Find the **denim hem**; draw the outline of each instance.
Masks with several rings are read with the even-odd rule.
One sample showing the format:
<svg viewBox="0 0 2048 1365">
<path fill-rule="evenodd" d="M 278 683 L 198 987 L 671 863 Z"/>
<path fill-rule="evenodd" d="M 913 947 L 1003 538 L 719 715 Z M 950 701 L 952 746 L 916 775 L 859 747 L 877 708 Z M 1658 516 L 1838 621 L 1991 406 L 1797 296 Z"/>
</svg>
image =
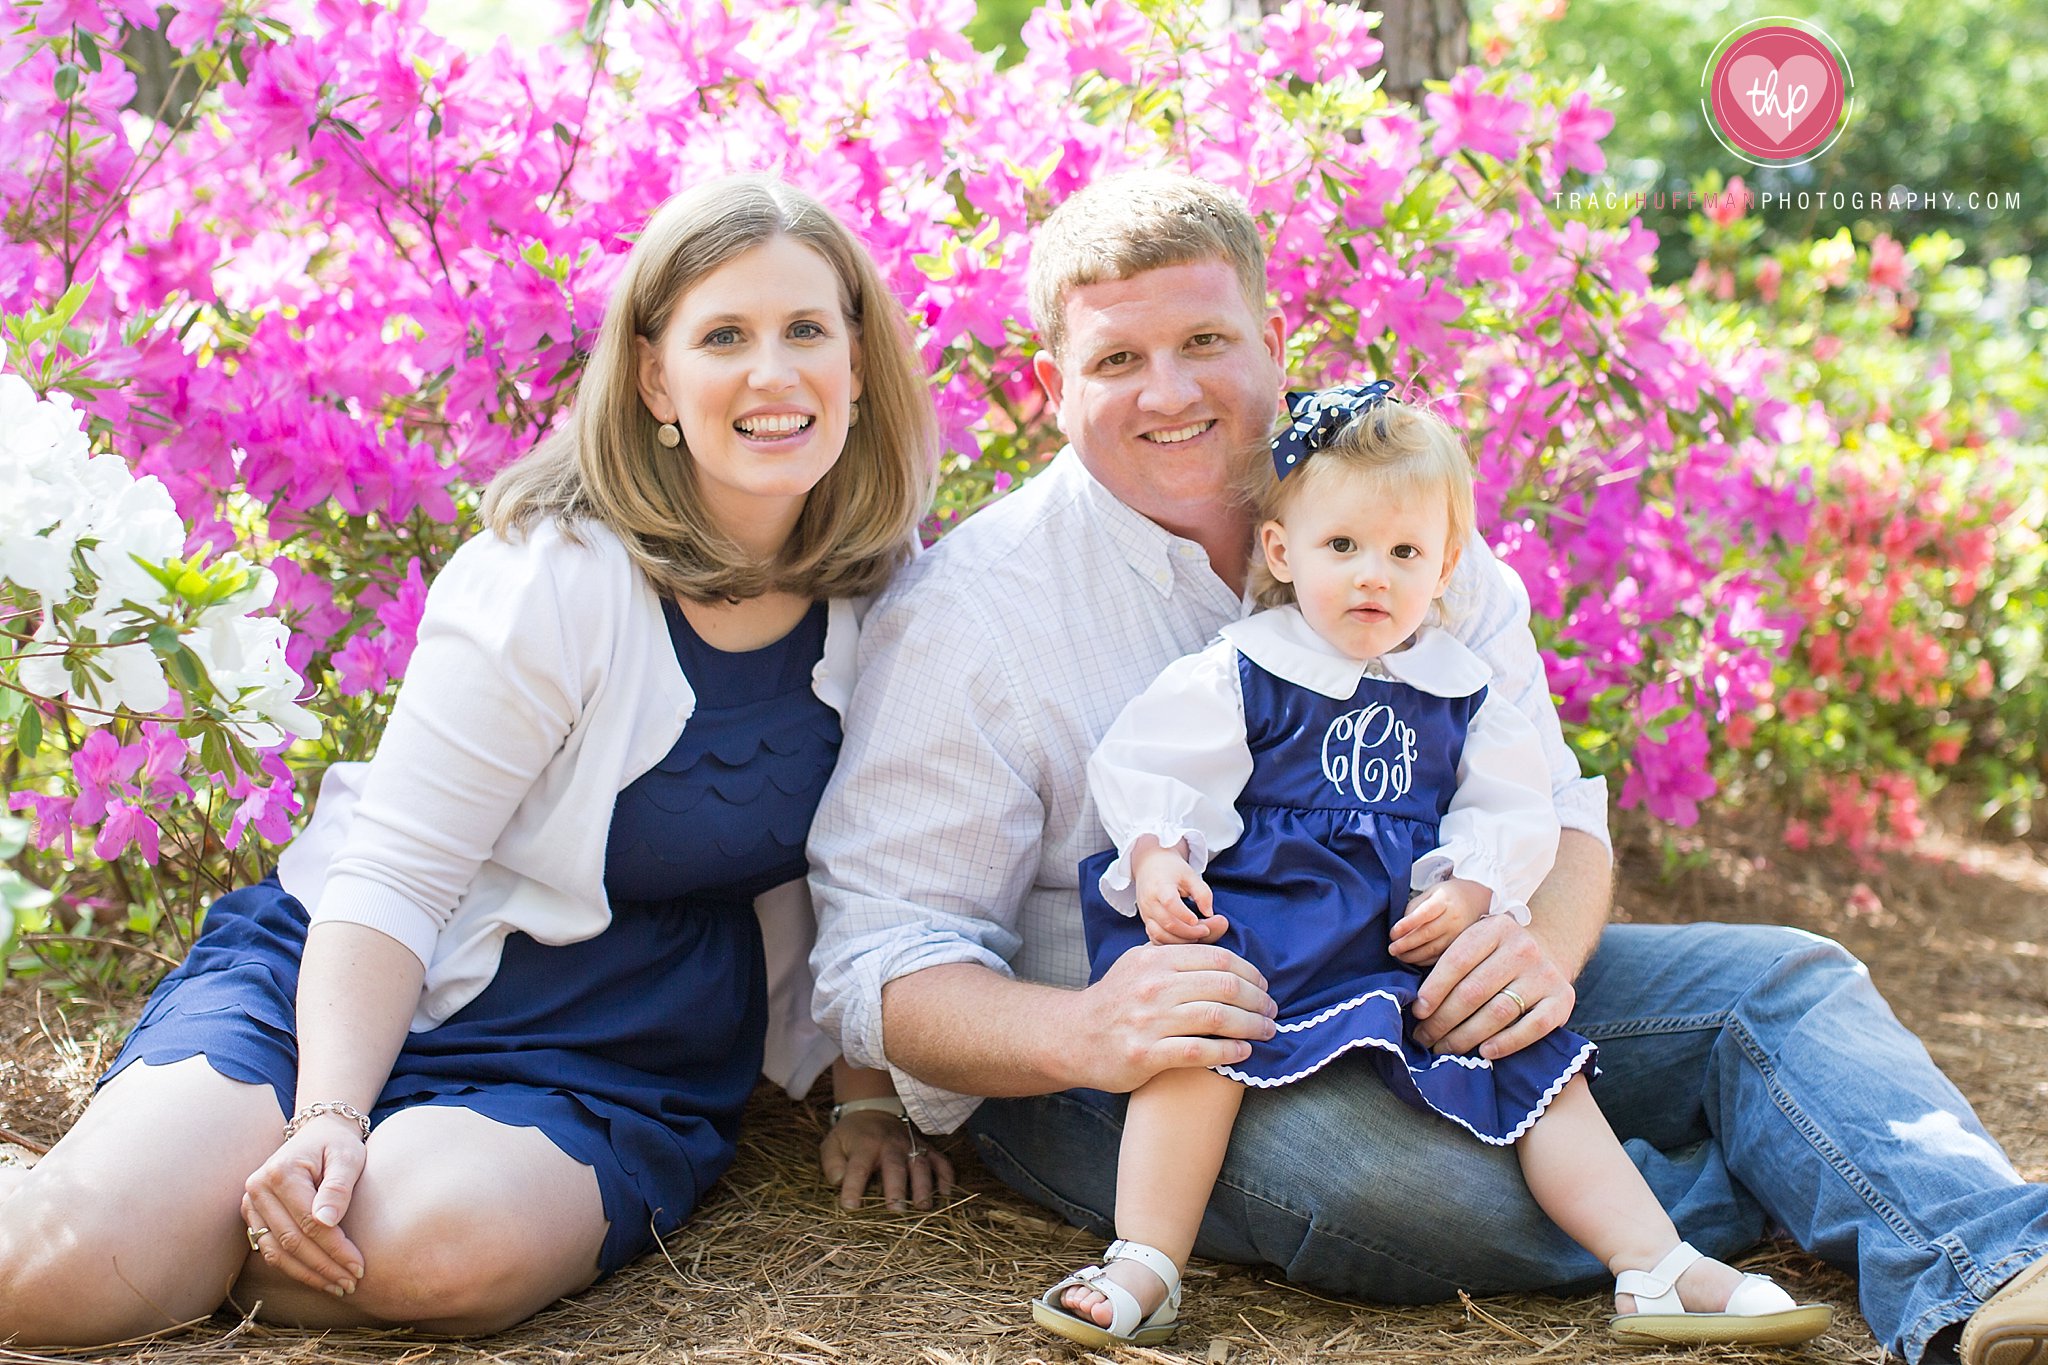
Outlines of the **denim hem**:
<svg viewBox="0 0 2048 1365">
<path fill-rule="evenodd" d="M 2048 1256 L 2048 1244 L 2010 1253 L 1987 1266 L 1979 1266 L 1962 1251 L 1959 1274 L 1966 1286 L 1956 1297 L 1936 1305 L 1923 1314 L 1902 1337 L 1905 1359 L 1915 1365 L 1922 1361 L 1933 1337 L 1949 1327 L 1965 1323 L 1986 1300 L 2027 1267 Z M 1957 1260 L 1961 1248 L 1951 1248 L 1951 1261 Z M 1971 1286 L 1970 1280 L 1976 1280 L 1986 1286 L 1980 1289 Z"/>
</svg>

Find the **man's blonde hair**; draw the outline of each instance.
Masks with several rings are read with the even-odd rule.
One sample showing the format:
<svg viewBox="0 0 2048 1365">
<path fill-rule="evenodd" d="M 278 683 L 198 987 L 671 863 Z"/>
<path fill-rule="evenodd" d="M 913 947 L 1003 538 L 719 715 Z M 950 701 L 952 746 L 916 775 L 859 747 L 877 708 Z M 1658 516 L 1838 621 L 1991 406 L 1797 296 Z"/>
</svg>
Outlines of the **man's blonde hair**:
<svg viewBox="0 0 2048 1365">
<path fill-rule="evenodd" d="M 1260 460 L 1239 491 L 1255 514 L 1255 525 L 1285 518 L 1286 510 L 1341 477 L 1364 477 L 1375 490 L 1443 490 L 1449 508 L 1446 555 L 1460 553 L 1472 535 L 1476 519 L 1472 466 L 1461 436 L 1442 418 L 1425 407 L 1386 400 L 1359 415 L 1283 480 L 1277 476 L 1270 459 Z M 1251 555 L 1250 587 L 1256 604 L 1265 609 L 1295 602 L 1294 586 L 1274 578 L 1262 552 Z M 1283 416 L 1280 431 L 1292 420 Z"/>
<path fill-rule="evenodd" d="M 712 181 L 675 196 L 655 212 L 629 253 L 611 293 L 599 333 L 578 384 L 574 412 L 558 431 L 494 479 L 481 508 L 486 524 L 504 536 L 539 518 L 556 518 L 572 534 L 579 519 L 599 521 L 620 536 L 640 570 L 663 594 L 701 601 L 784 590 L 818 598 L 872 594 L 911 550 L 913 532 L 931 499 L 940 437 L 926 374 L 900 310 L 863 245 L 815 198 L 768 176 L 746 175 Z M 757 564 L 720 528 L 705 505 L 688 448 L 664 449 L 639 389 L 636 337 L 658 345 L 683 295 L 724 264 L 778 237 L 800 242 L 829 263 L 839 284 L 841 310 L 858 343 L 861 407 L 838 460 L 812 490 L 788 541 L 773 563 Z"/>
<path fill-rule="evenodd" d="M 1122 280 L 1157 268 L 1221 259 L 1231 267 L 1254 314 L 1264 315 L 1267 308 L 1266 254 L 1260 233 L 1243 200 L 1221 187 L 1179 171 L 1149 170 L 1114 175 L 1092 183 L 1063 202 L 1037 232 L 1029 261 L 1028 292 L 1033 320 L 1045 349 L 1057 360 L 1063 357 L 1066 339 L 1065 298 L 1071 289 L 1107 280 Z"/>
</svg>

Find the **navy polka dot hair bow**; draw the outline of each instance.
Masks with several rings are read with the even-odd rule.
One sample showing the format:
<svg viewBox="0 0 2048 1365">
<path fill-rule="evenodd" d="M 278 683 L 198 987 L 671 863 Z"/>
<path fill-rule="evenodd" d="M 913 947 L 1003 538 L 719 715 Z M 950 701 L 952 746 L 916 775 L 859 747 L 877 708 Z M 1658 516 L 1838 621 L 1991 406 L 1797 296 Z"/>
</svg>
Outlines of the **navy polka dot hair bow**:
<svg viewBox="0 0 2048 1365">
<path fill-rule="evenodd" d="M 1276 476 L 1283 480 L 1315 452 L 1326 447 L 1333 438 L 1359 416 L 1391 399 L 1395 385 L 1382 379 L 1368 384 L 1338 386 L 1315 391 L 1292 391 L 1285 396 L 1292 424 L 1273 440 L 1271 448 Z"/>
</svg>

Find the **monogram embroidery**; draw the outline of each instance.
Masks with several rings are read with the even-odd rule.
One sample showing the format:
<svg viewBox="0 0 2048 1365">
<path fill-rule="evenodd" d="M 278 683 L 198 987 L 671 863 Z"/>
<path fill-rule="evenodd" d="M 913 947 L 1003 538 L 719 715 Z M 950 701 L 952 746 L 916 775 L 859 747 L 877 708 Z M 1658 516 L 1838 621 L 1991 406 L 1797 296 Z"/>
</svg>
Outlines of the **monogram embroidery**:
<svg viewBox="0 0 2048 1365">
<path fill-rule="evenodd" d="M 1322 744 L 1322 773 L 1337 789 L 1363 802 L 1377 802 L 1406 795 L 1412 787 L 1417 745 L 1415 728 L 1399 719 L 1388 705 L 1378 703 L 1339 715 L 1327 728 Z"/>
</svg>

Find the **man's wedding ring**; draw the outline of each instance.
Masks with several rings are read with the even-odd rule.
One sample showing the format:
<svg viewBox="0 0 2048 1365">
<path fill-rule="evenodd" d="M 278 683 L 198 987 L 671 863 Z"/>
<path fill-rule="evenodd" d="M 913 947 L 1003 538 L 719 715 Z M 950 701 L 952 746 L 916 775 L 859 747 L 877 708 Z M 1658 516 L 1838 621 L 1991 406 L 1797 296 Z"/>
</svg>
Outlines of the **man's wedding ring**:
<svg viewBox="0 0 2048 1365">
<path fill-rule="evenodd" d="M 265 1225 L 264 1227 L 245 1227 L 246 1236 L 251 1251 L 260 1254 L 260 1238 L 269 1233 L 270 1229 Z"/>
<path fill-rule="evenodd" d="M 1502 987 L 1497 994 L 1508 998 L 1517 1006 L 1518 1012 L 1517 1018 L 1518 1020 L 1529 1012 L 1530 1007 L 1526 1000 L 1510 987 Z"/>
</svg>

